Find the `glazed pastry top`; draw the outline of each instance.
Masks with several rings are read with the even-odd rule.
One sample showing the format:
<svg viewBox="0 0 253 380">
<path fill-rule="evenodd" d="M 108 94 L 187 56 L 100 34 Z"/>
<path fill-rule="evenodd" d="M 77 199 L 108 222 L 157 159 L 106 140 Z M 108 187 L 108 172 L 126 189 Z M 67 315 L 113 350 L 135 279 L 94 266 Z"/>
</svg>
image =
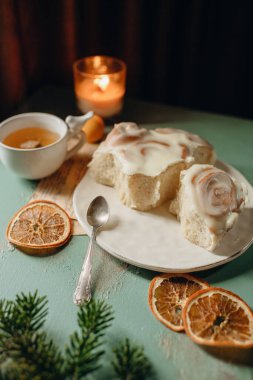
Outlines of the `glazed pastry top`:
<svg viewBox="0 0 253 380">
<path fill-rule="evenodd" d="M 239 183 L 227 173 L 211 165 L 204 165 L 196 164 L 181 173 L 181 180 L 188 198 L 188 207 L 193 208 L 203 217 L 211 232 L 218 233 L 231 228 L 245 204 L 247 196 L 246 187 L 242 184 Z"/>
<path fill-rule="evenodd" d="M 179 162 L 184 162 L 189 163 L 194 162 L 193 151 L 197 146 L 202 146 L 210 151 L 210 162 L 214 162 L 214 152 L 212 146 L 207 142 L 198 136 L 182 130 L 170 128 L 164 128 L 152 130 L 148 130 L 144 128 L 140 128 L 134 123 L 121 122 L 123 123 L 116 124 L 105 140 L 100 146 L 94 154 L 109 152 L 116 156 L 121 165 L 122 172 L 126 174 L 144 174 L 150 176 L 154 176 L 158 175 L 169 166 Z"/>
</svg>

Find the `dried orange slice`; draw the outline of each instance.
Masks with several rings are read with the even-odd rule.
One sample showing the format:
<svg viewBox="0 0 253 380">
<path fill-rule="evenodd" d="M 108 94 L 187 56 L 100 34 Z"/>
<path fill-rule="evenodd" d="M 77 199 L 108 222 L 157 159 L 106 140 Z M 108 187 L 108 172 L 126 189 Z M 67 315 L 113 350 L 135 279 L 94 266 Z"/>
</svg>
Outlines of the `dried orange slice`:
<svg viewBox="0 0 253 380">
<path fill-rule="evenodd" d="M 174 331 L 180 331 L 184 330 L 182 318 L 182 310 L 188 298 L 194 293 L 209 286 L 209 284 L 202 280 L 194 276 L 187 274 L 179 274 L 171 273 L 157 276 L 152 280 L 149 289 L 149 305 L 151 310 L 157 319 L 165 325 Z"/>
<path fill-rule="evenodd" d="M 186 332 L 191 339 L 197 343 L 210 346 L 225 346 L 246 348 L 253 347 L 253 315 L 252 311 L 246 303 L 238 296 L 229 291 L 219 288 L 211 288 L 201 290 L 190 297 L 187 302 L 183 311 L 183 319 Z"/>
<path fill-rule="evenodd" d="M 64 244 L 71 237 L 71 222 L 69 217 L 65 211 L 58 205 L 52 202 L 42 200 L 44 201 L 35 201 L 27 204 L 16 213 L 10 222 L 7 228 L 7 238 L 11 243 L 29 253 L 35 253 L 40 254 L 46 253 L 52 249 L 57 248 Z"/>
</svg>

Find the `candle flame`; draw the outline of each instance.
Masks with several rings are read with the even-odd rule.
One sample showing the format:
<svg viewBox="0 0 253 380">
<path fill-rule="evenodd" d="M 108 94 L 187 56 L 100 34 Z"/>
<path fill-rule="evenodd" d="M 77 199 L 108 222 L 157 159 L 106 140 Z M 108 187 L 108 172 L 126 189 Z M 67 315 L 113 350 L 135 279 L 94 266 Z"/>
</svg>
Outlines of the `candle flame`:
<svg viewBox="0 0 253 380">
<path fill-rule="evenodd" d="M 109 83 L 109 81 L 110 81 L 108 76 L 106 75 L 104 75 L 99 78 L 97 78 L 94 80 L 94 84 L 99 87 L 100 90 L 105 91 Z"/>
</svg>

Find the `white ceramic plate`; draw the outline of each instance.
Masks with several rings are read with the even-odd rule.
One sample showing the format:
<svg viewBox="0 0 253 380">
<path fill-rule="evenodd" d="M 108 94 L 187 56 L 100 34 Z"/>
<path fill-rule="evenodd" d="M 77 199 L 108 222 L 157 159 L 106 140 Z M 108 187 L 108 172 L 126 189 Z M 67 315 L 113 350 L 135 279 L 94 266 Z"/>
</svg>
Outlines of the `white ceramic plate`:
<svg viewBox="0 0 253 380">
<path fill-rule="evenodd" d="M 244 252 L 252 244 L 253 238 L 253 189 L 246 179 L 234 168 L 219 161 L 217 166 L 231 174 L 231 175 L 248 186 L 249 202 L 246 209 L 241 214 L 237 223 L 232 230 L 228 232 L 218 249 L 214 252 L 209 252 L 191 243 L 184 238 L 181 231 L 179 222 L 173 216 L 168 213 L 166 205 L 161 206 L 148 212 L 135 211 L 123 205 L 119 200 L 116 192 L 113 188 L 98 184 L 93 180 L 88 172 L 77 187 L 74 194 L 73 201 L 74 211 L 79 222 L 90 235 L 91 229 L 86 219 L 86 212 L 89 204 L 97 195 L 103 195 L 109 203 L 110 213 L 110 220 L 104 229 L 100 231 L 97 237 L 97 243 L 108 252 L 114 256 L 128 263 L 147 269 L 163 272 L 189 272 L 207 269 L 223 264 L 234 259 Z"/>
</svg>

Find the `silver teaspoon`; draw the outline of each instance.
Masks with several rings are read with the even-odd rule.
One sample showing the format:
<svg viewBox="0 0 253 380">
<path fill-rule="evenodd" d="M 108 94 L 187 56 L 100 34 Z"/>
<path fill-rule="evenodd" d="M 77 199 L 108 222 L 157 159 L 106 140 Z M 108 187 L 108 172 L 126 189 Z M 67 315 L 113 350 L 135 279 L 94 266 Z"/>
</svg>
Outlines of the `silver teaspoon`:
<svg viewBox="0 0 253 380">
<path fill-rule="evenodd" d="M 92 262 L 92 258 L 94 246 L 96 239 L 96 235 L 98 228 L 102 227 L 109 219 L 109 207 L 107 202 L 104 197 L 98 196 L 91 202 L 88 208 L 87 213 L 87 219 L 88 223 L 92 226 L 92 231 L 86 255 L 79 278 L 77 286 L 73 297 L 73 301 L 76 305 L 80 305 L 86 301 L 89 301 L 91 298 L 91 278 Z"/>
</svg>

